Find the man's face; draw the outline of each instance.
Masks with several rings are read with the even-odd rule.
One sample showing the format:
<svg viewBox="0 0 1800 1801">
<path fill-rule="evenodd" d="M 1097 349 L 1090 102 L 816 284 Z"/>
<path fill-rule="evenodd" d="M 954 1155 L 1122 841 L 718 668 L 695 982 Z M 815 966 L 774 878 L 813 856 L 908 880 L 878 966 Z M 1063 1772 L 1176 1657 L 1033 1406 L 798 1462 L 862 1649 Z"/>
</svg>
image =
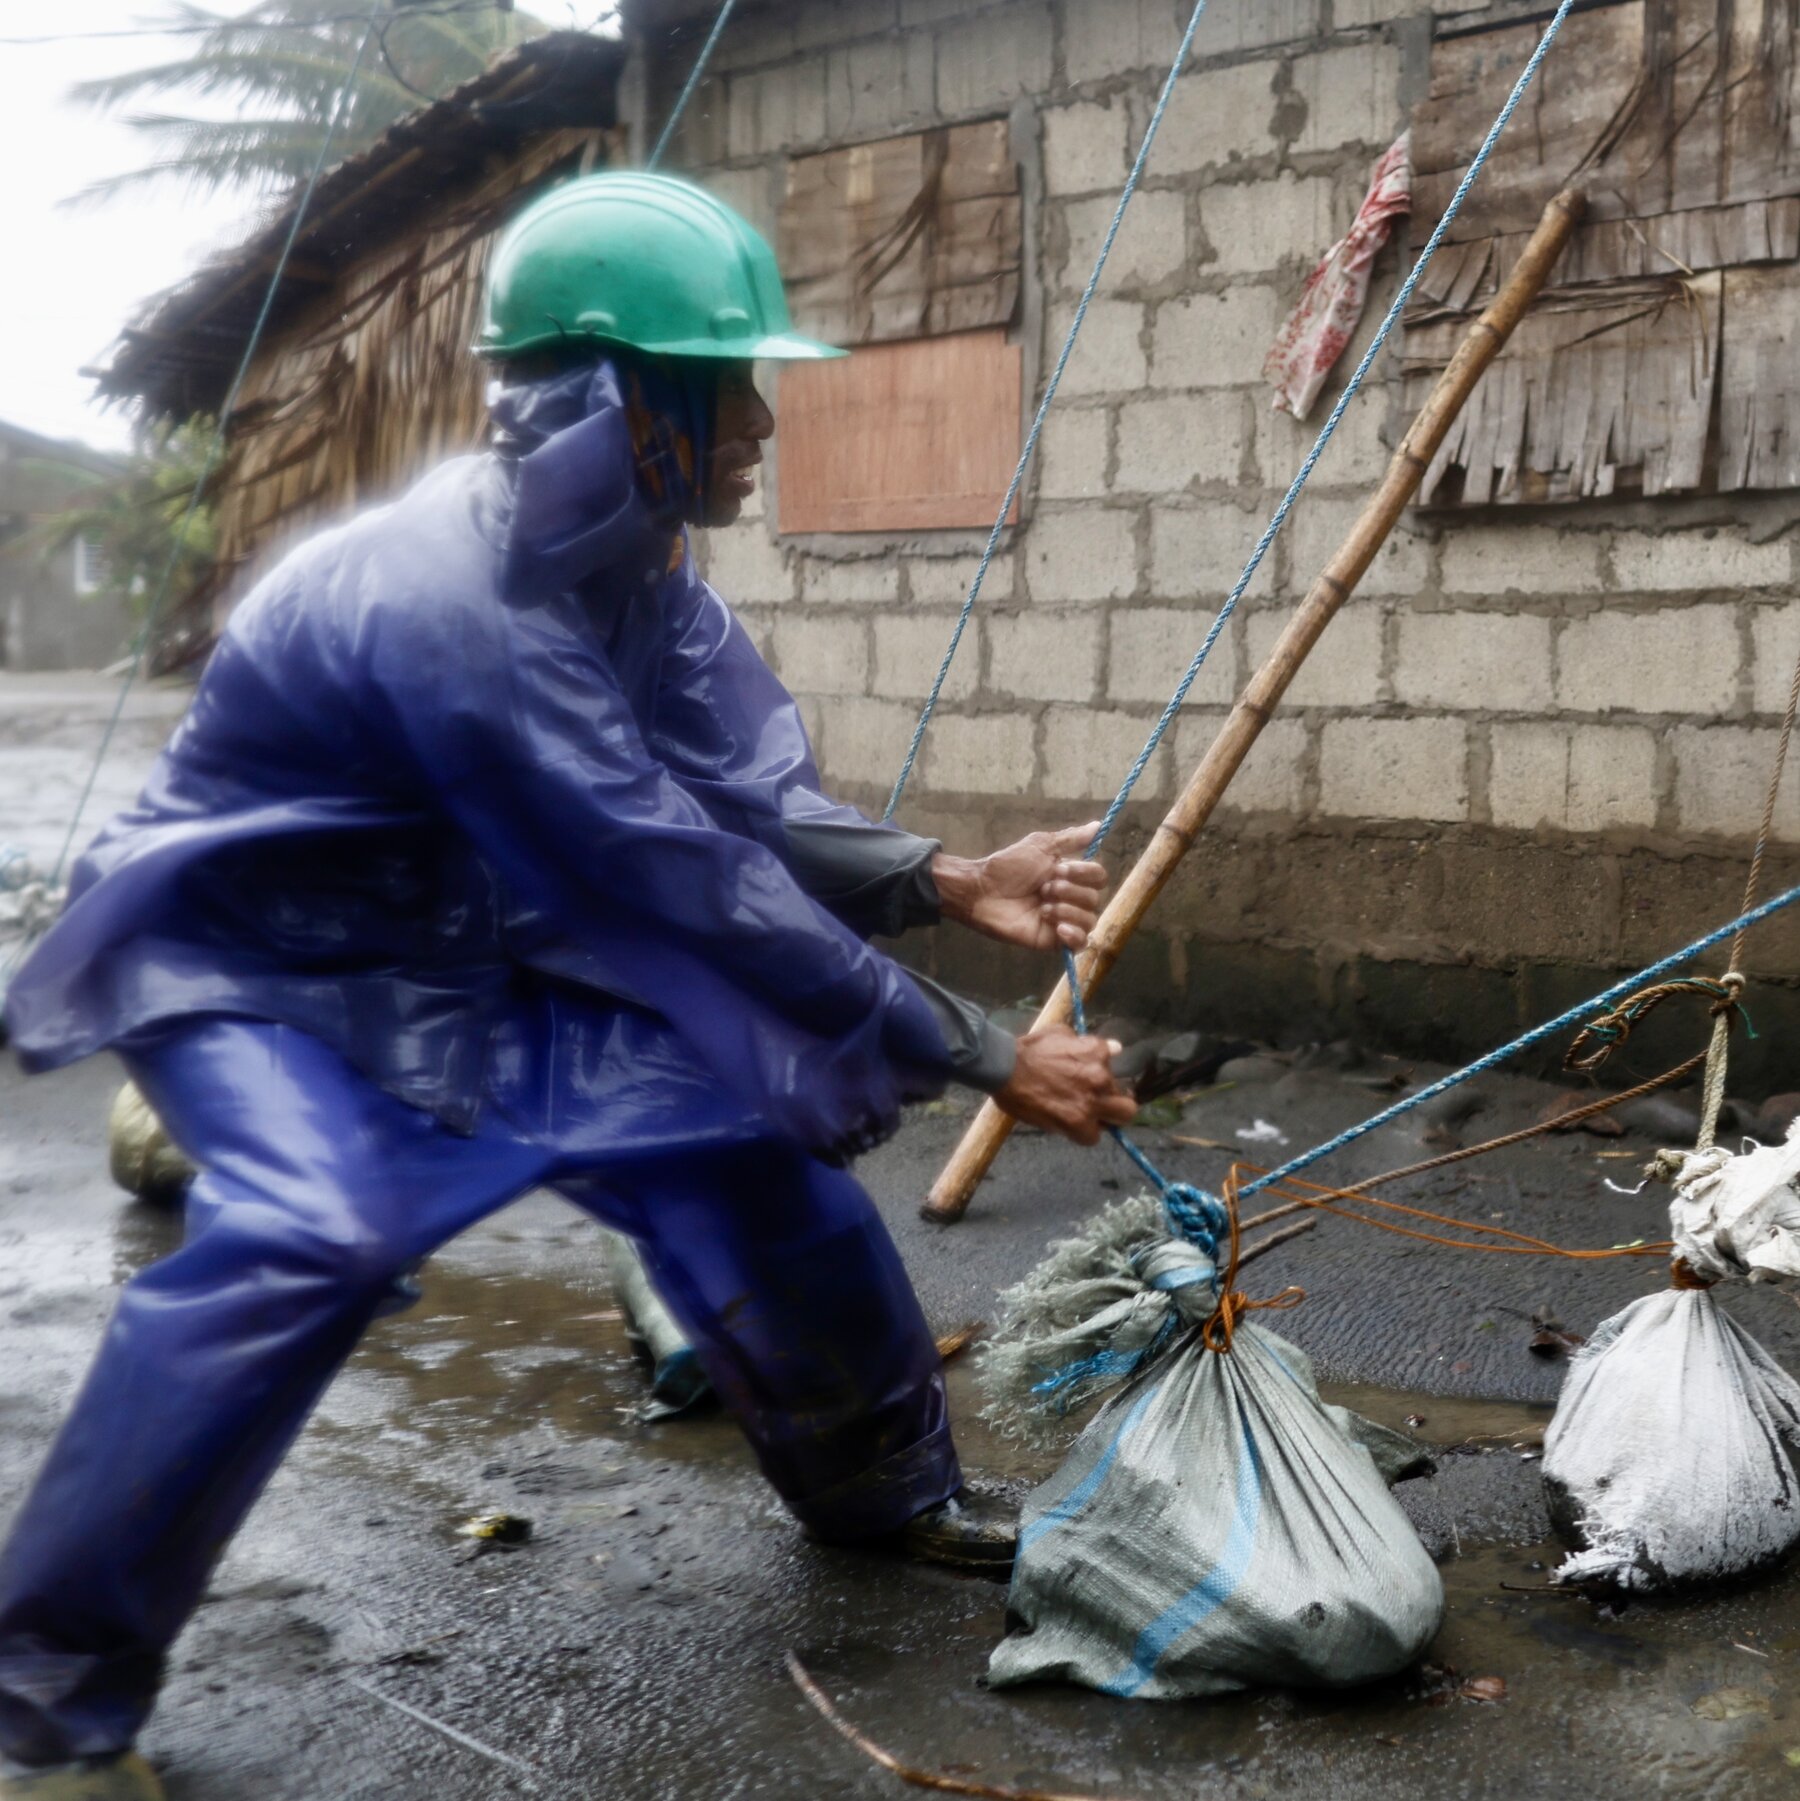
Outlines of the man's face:
<svg viewBox="0 0 1800 1801">
<path fill-rule="evenodd" d="M 734 524 L 754 489 L 753 469 L 762 462 L 762 444 L 773 434 L 775 417 L 755 386 L 753 365 L 747 361 L 722 364 L 718 383 L 713 448 L 710 454 L 704 493 L 704 525 L 712 527 Z"/>
</svg>

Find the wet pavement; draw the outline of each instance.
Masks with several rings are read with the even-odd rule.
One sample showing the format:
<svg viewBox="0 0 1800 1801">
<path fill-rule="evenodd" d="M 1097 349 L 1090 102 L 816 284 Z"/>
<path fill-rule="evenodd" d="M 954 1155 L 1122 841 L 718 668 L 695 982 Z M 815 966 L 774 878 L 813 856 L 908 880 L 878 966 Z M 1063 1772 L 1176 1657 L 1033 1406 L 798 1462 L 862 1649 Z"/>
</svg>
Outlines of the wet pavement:
<svg viewBox="0 0 1800 1801">
<path fill-rule="evenodd" d="M 119 681 L 84 672 L 0 673 L 0 844 L 23 848 L 41 870 L 51 868 L 60 852 L 85 784 L 94 776 L 93 792 L 82 815 L 80 842 L 92 836 L 106 819 L 135 799 L 151 759 L 183 711 L 191 688 L 176 680 L 146 680 L 134 685 L 125 701 L 108 756 L 96 766 L 96 752 L 118 691 Z"/>
<path fill-rule="evenodd" d="M 985 1581 L 810 1544 L 786 1520 L 717 1415 L 641 1427 L 630 1416 L 642 1388 L 585 1219 L 557 1201 L 532 1196 L 450 1246 L 425 1269 L 421 1303 L 372 1332 L 222 1564 L 194 1625 L 176 1647 L 166 1699 L 145 1741 L 177 1801 L 483 1801 L 516 1795 L 639 1801 L 879 1796 L 907 1792 L 829 1730 L 790 1685 L 782 1659 L 792 1649 L 857 1727 L 908 1763 L 1001 1785 L 1123 1797 L 1772 1796 L 1800 1791 L 1800 1588 L 1793 1573 L 1745 1590 L 1609 1613 L 1543 1586 L 1552 1562 L 1534 1451 L 1563 1367 L 1527 1348 L 1537 1312 L 1578 1333 L 1664 1279 L 1656 1262 L 1571 1263 L 1457 1252 L 1331 1219 L 1247 1271 L 1252 1294 L 1300 1283 L 1309 1296 L 1279 1327 L 1313 1353 L 1339 1398 L 1442 1447 L 1439 1476 L 1398 1491 L 1443 1566 L 1450 1611 L 1425 1673 L 1345 1695 L 1253 1694 L 1201 1703 L 1123 1703 L 1064 1688 L 987 1693 L 980 1675 L 1004 1622 L 1004 1589 Z M 174 1220 L 119 1196 L 105 1176 L 105 1120 L 119 1072 L 104 1060 L 29 1082 L 0 1054 L 0 1519 L 8 1518 L 78 1380 L 118 1283 L 173 1242 Z M 939 1331 L 992 1315 L 995 1290 L 1028 1270 L 1047 1240 L 1138 1183 L 1121 1157 L 1020 1134 L 961 1226 L 928 1227 L 915 1209 L 968 1113 L 940 1102 L 863 1165 Z M 1661 1203 L 1622 1194 L 1655 1140 L 1571 1134 L 1412 1183 L 1407 1200 L 1579 1247 L 1660 1235 Z M 1255 1146 L 1266 1161 L 1374 1111 L 1390 1082 L 1433 1074 L 1371 1057 L 1352 1068 L 1265 1064 L 1254 1079 L 1200 1093 L 1145 1141 L 1170 1173 L 1216 1182 L 1231 1154 L 1173 1136 L 1227 1144 L 1265 1120 L 1290 1141 Z M 1054 1462 L 983 1432 L 963 1363 L 950 1376 L 964 1460 L 973 1469 L 1030 1477 Z M 1800 1307 L 1776 1291 L 1733 1292 L 1726 1304 L 1788 1367 L 1800 1367 Z M 1330 1166 L 1329 1178 L 1359 1177 L 1442 1149 L 1412 1125 L 1366 1141 Z M 1551 1091 L 1500 1077 L 1461 1134 L 1482 1137 L 1533 1118 Z M 533 1521 L 529 1545 L 478 1552 L 456 1523 L 495 1507 Z M 1505 1699 L 1466 1699 L 1458 1684 L 1495 1676 Z"/>
</svg>

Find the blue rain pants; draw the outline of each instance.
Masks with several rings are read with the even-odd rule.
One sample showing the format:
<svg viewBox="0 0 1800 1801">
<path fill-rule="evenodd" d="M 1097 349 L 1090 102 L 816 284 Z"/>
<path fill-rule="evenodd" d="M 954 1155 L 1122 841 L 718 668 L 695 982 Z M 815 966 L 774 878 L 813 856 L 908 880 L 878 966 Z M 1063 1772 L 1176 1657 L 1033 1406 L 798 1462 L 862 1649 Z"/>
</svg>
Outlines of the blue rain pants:
<svg viewBox="0 0 1800 1801">
<path fill-rule="evenodd" d="M 0 1751 L 29 1765 L 126 1748 L 152 1708 L 167 1650 L 201 1595 L 212 1566 L 370 1321 L 408 1300 L 410 1270 L 445 1241 L 533 1187 L 546 1184 L 639 1241 L 654 1279 L 787 1506 L 819 1536 L 848 1540 L 893 1530 L 959 1487 L 938 1355 L 898 1256 L 869 1198 L 851 1176 L 773 1138 L 608 1158 L 562 1151 L 494 1106 L 467 1138 L 373 1086 L 323 1042 L 286 1025 L 215 1016 L 174 1028 L 126 1055 L 134 1076 L 177 1140 L 204 1169 L 190 1196 L 184 1245 L 127 1283 L 90 1375 L 0 1555 Z"/>
</svg>

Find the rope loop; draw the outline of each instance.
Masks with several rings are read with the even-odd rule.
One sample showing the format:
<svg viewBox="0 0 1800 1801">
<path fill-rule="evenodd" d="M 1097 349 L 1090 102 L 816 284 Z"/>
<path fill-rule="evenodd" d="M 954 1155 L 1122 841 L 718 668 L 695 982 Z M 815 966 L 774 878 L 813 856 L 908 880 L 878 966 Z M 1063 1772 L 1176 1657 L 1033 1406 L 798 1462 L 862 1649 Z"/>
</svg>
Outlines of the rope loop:
<svg viewBox="0 0 1800 1801">
<path fill-rule="evenodd" d="M 1244 1313 L 1269 1310 L 1288 1310 L 1300 1304 L 1305 1298 L 1305 1289 L 1291 1285 L 1274 1296 L 1262 1299 L 1251 1299 L 1240 1291 L 1227 1289 L 1220 1297 L 1218 1307 L 1201 1329 L 1201 1340 L 1208 1349 L 1218 1354 L 1228 1354 L 1232 1349 L 1236 1326 Z"/>
<path fill-rule="evenodd" d="M 1746 979 L 1734 969 L 1717 978 L 1701 976 L 1683 977 L 1657 983 L 1630 995 L 1582 1027 L 1563 1057 L 1563 1067 L 1570 1072 L 1593 1073 L 1603 1066 L 1615 1050 L 1627 1042 L 1634 1028 L 1645 1020 L 1664 1001 L 1678 994 L 1691 994 L 1711 1001 L 1710 1015 L 1729 1019 L 1746 1018 L 1740 999 Z"/>
</svg>

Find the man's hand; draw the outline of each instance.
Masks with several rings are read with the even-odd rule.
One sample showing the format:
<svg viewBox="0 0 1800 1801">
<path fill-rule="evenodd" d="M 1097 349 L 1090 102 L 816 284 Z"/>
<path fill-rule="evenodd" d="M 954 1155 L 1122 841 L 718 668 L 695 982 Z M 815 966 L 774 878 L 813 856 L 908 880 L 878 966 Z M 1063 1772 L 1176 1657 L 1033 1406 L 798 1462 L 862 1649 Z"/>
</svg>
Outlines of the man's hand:
<svg viewBox="0 0 1800 1801">
<path fill-rule="evenodd" d="M 972 860 L 937 854 L 931 864 L 944 916 L 1001 941 L 1040 951 L 1063 946 L 1076 952 L 1084 948 L 1095 922 L 1108 875 L 1100 863 L 1080 860 L 1098 827 L 1097 822 L 1056 832 L 1037 832 L 984 859 Z"/>
<path fill-rule="evenodd" d="M 1017 1039 L 1017 1062 L 1011 1079 L 993 1098 L 1001 1109 L 1021 1123 L 1037 1126 L 1088 1146 L 1096 1144 L 1105 1125 L 1129 1123 L 1137 1111 L 1135 1101 L 1116 1084 L 1109 1061 L 1121 1048 L 1119 1042 L 1080 1035 L 1067 1026 L 1052 1025 Z"/>
</svg>

